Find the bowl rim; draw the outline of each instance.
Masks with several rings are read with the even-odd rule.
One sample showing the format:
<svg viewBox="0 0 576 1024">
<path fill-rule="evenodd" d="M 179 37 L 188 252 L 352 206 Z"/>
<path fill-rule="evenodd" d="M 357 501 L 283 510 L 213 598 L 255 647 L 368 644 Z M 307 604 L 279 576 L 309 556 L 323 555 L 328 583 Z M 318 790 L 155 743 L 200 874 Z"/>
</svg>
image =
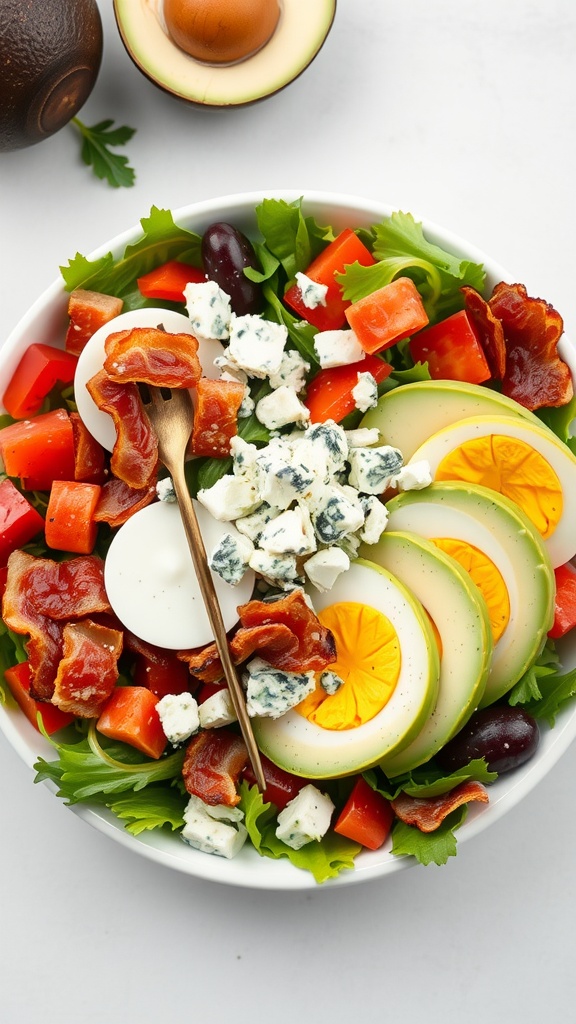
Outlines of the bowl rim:
<svg viewBox="0 0 576 1024">
<path fill-rule="evenodd" d="M 353 868 L 319 886 L 308 873 L 297 869 L 287 861 L 262 858 L 251 848 L 245 847 L 233 861 L 202 854 L 183 843 L 176 834 L 155 836 L 153 832 L 133 836 L 106 808 L 81 804 L 67 805 L 78 817 L 130 850 L 156 863 L 200 879 L 248 889 L 299 891 L 309 889 L 329 890 L 366 881 L 384 878 L 417 863 L 412 857 L 390 855 L 388 842 L 379 852 L 362 851 Z M 353 216 L 351 227 L 367 226 L 392 213 L 396 206 L 346 193 L 301 189 L 262 189 L 216 197 L 171 209 L 176 224 L 196 230 L 204 230 L 214 220 L 228 219 L 242 227 L 253 217 L 254 209 L 265 197 L 293 202 L 302 198 L 305 211 L 320 219 L 331 212 L 330 224 L 347 221 Z M 488 805 L 470 807 L 468 818 L 457 834 L 459 846 L 491 826 L 526 796 L 560 759 L 576 736 L 576 707 L 560 711 L 553 731 L 544 726 L 539 750 L 534 759 L 490 787 L 491 799 Z M 46 288 L 17 323 L 0 350 L 0 377 L 9 374 L 21 352 L 29 343 L 26 337 L 39 319 L 49 312 L 56 332 L 60 331 L 67 304 L 67 294 L 61 277 Z M 21 759 L 32 769 L 38 756 L 49 757 L 52 748 L 15 707 L 0 704 L 0 730 Z M 411 211 L 422 225 L 427 237 L 457 255 L 485 264 L 488 282 L 516 280 L 499 263 L 455 233 Z M 142 234 L 139 222 L 91 251 L 87 258 L 94 261 L 111 252 L 116 256 Z M 576 380 L 576 349 L 564 335 L 559 347 Z M 564 659 L 576 666 L 576 641 L 564 647 Z M 46 780 L 46 784 L 55 794 L 57 786 Z"/>
</svg>

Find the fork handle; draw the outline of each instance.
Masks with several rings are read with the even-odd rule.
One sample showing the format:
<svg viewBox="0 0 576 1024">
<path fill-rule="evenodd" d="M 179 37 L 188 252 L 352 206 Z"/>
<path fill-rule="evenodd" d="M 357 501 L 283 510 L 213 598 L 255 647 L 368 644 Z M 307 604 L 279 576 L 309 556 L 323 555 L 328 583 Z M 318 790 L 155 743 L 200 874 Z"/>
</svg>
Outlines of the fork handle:
<svg viewBox="0 0 576 1024">
<path fill-rule="evenodd" d="M 244 698 L 244 694 L 231 658 L 221 611 L 207 559 L 205 548 L 194 507 L 185 479 L 183 467 L 173 467 L 171 475 L 180 510 L 185 533 L 207 613 L 235 711 L 259 788 L 262 792 L 266 787 L 259 751 L 253 733 Z"/>
</svg>

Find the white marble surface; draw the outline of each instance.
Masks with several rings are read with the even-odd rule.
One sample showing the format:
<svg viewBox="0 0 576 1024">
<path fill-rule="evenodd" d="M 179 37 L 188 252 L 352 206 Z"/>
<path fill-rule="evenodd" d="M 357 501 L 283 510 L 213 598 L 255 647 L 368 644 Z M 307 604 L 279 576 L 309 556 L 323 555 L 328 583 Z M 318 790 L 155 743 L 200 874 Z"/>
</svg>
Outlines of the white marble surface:
<svg viewBox="0 0 576 1024">
<path fill-rule="evenodd" d="M 573 1014 L 574 874 L 576 748 L 569 750 L 548 777 L 512 812 L 465 846 L 447 867 L 407 870 L 379 883 L 297 894 L 239 891 L 181 876 L 132 855 L 80 821 L 43 787 L 33 787 L 31 773 L 5 743 L 0 743 L 0 1018 L 7 1024 L 40 1020 L 45 1024 L 145 1024 L 194 1014 L 195 1019 L 284 1024 L 303 1016 L 322 1021 L 420 1019 L 430 1024 L 565 1021 Z M 76 137 L 70 128 L 35 148 L 0 156 L 0 339 L 4 339 L 28 306 L 76 250 L 86 253 L 148 213 L 151 203 L 176 208 L 196 199 L 259 188 L 322 188 L 380 199 L 442 224 L 488 251 L 527 286 L 559 307 L 569 332 L 576 338 L 574 283 L 576 109 L 576 8 L 571 0 L 435 0 L 340 0 L 334 28 L 317 60 L 299 80 L 275 98 L 247 109 L 222 114 L 197 112 L 169 98 L 139 74 L 122 48 L 108 2 L 100 0 L 105 30 L 105 56 L 97 85 L 82 114 L 89 124 L 108 116 L 138 128 L 128 152 L 139 176 L 132 190 L 112 190 L 95 180 L 79 161 Z"/>
</svg>

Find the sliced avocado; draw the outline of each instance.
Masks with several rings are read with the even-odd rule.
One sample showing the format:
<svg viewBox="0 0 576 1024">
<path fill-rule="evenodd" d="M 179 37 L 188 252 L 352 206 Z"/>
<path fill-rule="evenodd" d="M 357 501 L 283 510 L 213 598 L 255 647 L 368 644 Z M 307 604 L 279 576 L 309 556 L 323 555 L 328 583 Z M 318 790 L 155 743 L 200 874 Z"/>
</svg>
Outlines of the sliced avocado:
<svg viewBox="0 0 576 1024">
<path fill-rule="evenodd" d="M 420 732 L 410 745 L 399 753 L 379 762 L 385 773 L 392 777 L 411 770 L 429 760 L 462 726 L 476 708 L 484 693 L 492 656 L 492 637 L 486 604 L 469 575 L 453 558 L 441 551 L 431 542 L 413 533 L 395 533 L 387 530 L 376 545 L 364 545 L 360 553 L 389 571 L 414 593 L 430 616 L 438 632 L 441 646 L 439 690 L 436 706 Z"/>
<path fill-rule="evenodd" d="M 461 419 L 479 415 L 514 415 L 527 418 L 541 426 L 541 421 L 533 414 L 505 396 L 481 386 L 455 381 L 440 380 L 416 382 L 393 389 L 381 397 L 376 407 L 363 417 L 360 427 L 378 427 L 385 442 L 400 450 L 406 462 L 424 441 L 443 428 Z"/>
<path fill-rule="evenodd" d="M 225 65 L 208 64 L 195 59 L 174 43 L 167 32 L 162 14 L 161 0 L 149 0 L 145 3 L 128 0 L 114 0 L 115 15 L 122 40 L 130 56 L 138 68 L 153 82 L 168 93 L 194 104 L 205 107 L 227 107 L 249 104 L 278 92 L 304 71 L 318 53 L 328 34 L 335 16 L 336 0 L 284 0 L 276 29 L 268 42 L 254 54 L 237 63 Z"/>
<path fill-rule="evenodd" d="M 359 772 L 375 765 L 386 755 L 390 756 L 407 746 L 420 731 L 435 705 L 438 693 L 439 657 L 437 645 L 428 616 L 414 595 L 384 568 L 358 558 L 327 593 L 310 595 L 317 611 L 339 602 L 367 603 L 387 616 L 396 630 L 400 644 L 402 664 L 396 687 L 385 706 L 368 721 L 356 727 L 339 730 L 324 729 L 293 709 L 277 718 L 258 717 L 252 718 L 253 730 L 260 750 L 277 765 L 294 774 L 315 779 L 325 779 Z"/>
<path fill-rule="evenodd" d="M 553 620 L 554 611 L 555 579 L 549 556 L 540 536 L 524 513 L 512 502 L 488 488 L 455 482 L 434 483 L 424 490 L 405 492 L 388 502 L 389 517 L 388 528 L 394 531 L 414 532 L 426 538 L 457 538 L 473 545 L 488 556 L 500 571 L 508 591 L 510 610 L 508 625 L 495 645 L 485 692 L 479 706 L 491 704 L 509 690 L 525 672 L 540 651 Z"/>
<path fill-rule="evenodd" d="M 96 81 L 101 61 L 103 41 L 101 20 L 96 0 L 10 0 L 3 0 L 0 4 L 0 150 L 13 150 L 34 144 L 52 135 L 70 121 L 87 99 Z"/>
</svg>

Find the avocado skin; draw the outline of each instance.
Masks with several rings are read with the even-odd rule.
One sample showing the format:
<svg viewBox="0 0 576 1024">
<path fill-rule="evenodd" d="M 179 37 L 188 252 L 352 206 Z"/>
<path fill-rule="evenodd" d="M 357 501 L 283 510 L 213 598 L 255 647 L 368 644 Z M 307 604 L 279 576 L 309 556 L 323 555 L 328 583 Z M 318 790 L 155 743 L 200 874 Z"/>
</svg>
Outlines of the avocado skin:
<svg viewBox="0 0 576 1024">
<path fill-rule="evenodd" d="M 52 135 L 70 121 L 87 99 L 95 83 L 100 67 L 103 44 L 102 22 L 95 0 L 0 0 L 0 151 L 14 150 L 35 144 Z"/>
</svg>

